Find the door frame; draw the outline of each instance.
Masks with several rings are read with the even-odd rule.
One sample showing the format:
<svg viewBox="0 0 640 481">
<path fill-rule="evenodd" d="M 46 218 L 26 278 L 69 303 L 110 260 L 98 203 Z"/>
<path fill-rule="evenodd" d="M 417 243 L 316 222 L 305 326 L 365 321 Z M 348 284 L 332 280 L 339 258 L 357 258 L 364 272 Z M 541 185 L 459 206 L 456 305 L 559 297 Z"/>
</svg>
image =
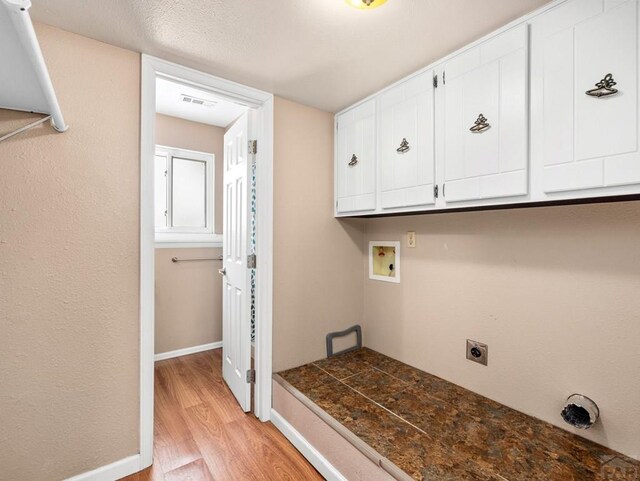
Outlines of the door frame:
<svg viewBox="0 0 640 481">
<path fill-rule="evenodd" d="M 141 59 L 140 198 L 140 431 L 140 444 L 141 470 L 153 463 L 154 392 L 154 339 L 155 321 L 154 317 L 155 247 L 153 162 L 155 148 L 156 78 L 160 76 L 211 91 L 224 98 L 258 109 L 257 128 L 258 152 L 255 159 L 258 165 L 256 172 L 256 255 L 257 259 L 256 278 L 256 313 L 255 358 L 256 380 L 254 395 L 254 412 L 261 421 L 269 421 L 271 412 L 272 345 L 273 237 L 273 121 L 274 99 L 273 94 L 262 91 L 154 57 L 142 53 Z"/>
</svg>

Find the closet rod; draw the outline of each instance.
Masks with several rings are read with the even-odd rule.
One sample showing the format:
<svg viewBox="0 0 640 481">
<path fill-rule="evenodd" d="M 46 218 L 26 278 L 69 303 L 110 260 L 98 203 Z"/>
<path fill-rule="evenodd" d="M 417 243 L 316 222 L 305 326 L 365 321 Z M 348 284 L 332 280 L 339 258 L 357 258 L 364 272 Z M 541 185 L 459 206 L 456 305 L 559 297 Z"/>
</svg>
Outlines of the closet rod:
<svg viewBox="0 0 640 481">
<path fill-rule="evenodd" d="M 0 142 L 1 142 L 18 134 L 41 124 L 52 118 L 51 114 L 44 117 L 27 125 L 20 128 L 1 137 L 0 138 Z"/>
</svg>

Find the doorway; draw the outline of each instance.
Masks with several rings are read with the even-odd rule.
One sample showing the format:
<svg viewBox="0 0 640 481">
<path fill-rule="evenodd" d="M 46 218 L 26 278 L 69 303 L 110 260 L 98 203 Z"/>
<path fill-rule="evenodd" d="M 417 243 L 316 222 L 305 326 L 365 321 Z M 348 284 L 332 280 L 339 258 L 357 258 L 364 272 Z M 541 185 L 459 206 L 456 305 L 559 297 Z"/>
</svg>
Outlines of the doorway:
<svg viewBox="0 0 640 481">
<path fill-rule="evenodd" d="M 141 469 L 151 465 L 153 457 L 154 397 L 154 363 L 156 338 L 155 287 L 155 246 L 183 249 L 190 244 L 200 249 L 222 249 L 222 256 L 211 255 L 212 251 L 189 251 L 195 254 L 172 255 L 173 267 L 184 265 L 209 264 L 209 272 L 219 270 L 225 289 L 210 294 L 223 296 L 223 339 L 190 346 L 183 346 L 168 352 L 189 354 L 223 345 L 222 364 L 228 359 L 231 367 L 223 369 L 225 380 L 245 412 L 251 410 L 262 422 L 270 419 L 271 404 L 272 194 L 273 95 L 152 57 L 142 55 L 141 167 L 141 285 L 140 439 Z M 205 123 L 217 121 L 220 128 L 235 135 L 236 146 L 226 146 L 222 155 L 176 145 L 163 145 L 157 140 L 159 93 L 165 91 L 172 100 L 177 113 L 205 116 Z M 230 192 L 223 178 L 231 173 L 226 167 L 233 158 L 233 148 L 243 148 L 248 161 L 244 168 L 244 190 L 222 201 L 242 197 L 241 205 L 237 205 L 235 218 L 220 208 L 220 200 Z M 241 284 L 244 298 L 240 309 L 238 291 Z M 245 125 L 244 136 L 238 134 L 236 125 Z M 254 404 L 249 403 L 252 382 L 254 391 Z M 225 112 L 232 121 L 219 118 Z M 230 241 L 242 249 L 231 249 Z M 253 321 L 237 323 L 238 318 Z M 236 164 L 243 155 L 235 155 Z M 253 354 L 254 371 L 250 368 Z"/>
</svg>

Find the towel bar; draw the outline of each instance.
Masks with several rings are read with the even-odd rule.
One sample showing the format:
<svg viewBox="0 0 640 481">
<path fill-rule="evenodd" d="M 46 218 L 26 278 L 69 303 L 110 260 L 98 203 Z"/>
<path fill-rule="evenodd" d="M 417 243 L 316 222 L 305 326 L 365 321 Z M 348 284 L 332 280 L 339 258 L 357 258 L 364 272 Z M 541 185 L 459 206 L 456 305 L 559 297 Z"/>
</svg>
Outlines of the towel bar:
<svg viewBox="0 0 640 481">
<path fill-rule="evenodd" d="M 180 262 L 202 261 L 222 261 L 224 257 L 220 256 L 217 256 L 219 257 L 211 258 L 200 258 L 182 259 L 175 257 L 174 257 L 170 260 L 175 263 Z"/>
</svg>

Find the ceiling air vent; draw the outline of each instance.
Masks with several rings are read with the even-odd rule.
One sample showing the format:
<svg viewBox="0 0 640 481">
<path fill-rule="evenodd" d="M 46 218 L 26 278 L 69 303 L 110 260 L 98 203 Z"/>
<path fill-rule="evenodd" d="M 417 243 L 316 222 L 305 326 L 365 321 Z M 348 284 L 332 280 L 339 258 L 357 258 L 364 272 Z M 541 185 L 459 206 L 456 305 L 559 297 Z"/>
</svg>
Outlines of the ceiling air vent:
<svg viewBox="0 0 640 481">
<path fill-rule="evenodd" d="M 193 97 L 185 94 L 181 94 L 180 98 L 184 102 L 205 107 L 213 107 L 218 103 L 215 101 L 209 100 Z"/>
</svg>

